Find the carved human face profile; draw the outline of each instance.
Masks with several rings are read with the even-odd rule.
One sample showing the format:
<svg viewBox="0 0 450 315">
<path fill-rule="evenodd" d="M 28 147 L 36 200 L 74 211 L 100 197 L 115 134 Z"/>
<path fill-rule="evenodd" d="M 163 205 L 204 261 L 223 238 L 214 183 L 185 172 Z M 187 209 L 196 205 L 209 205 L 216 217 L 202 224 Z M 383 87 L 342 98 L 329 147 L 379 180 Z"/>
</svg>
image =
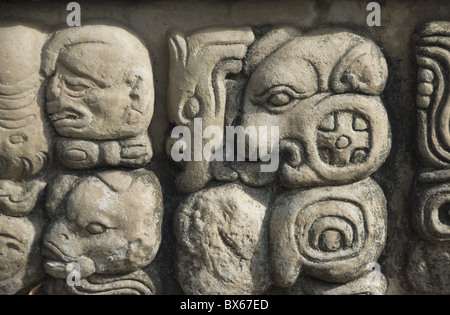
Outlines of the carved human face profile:
<svg viewBox="0 0 450 315">
<path fill-rule="evenodd" d="M 38 212 L 35 213 L 27 217 L 13 217 L 0 214 L 0 294 L 14 294 L 28 287 L 36 284 L 43 276 L 41 269 L 41 258 L 39 246 L 43 222 Z"/>
<path fill-rule="evenodd" d="M 40 89 L 42 80 L 39 74 L 40 68 L 40 56 L 41 48 L 44 42 L 44 35 L 38 30 L 30 27 L 11 24 L 4 24 L 0 29 L 0 180 L 24 180 L 32 178 L 40 174 L 47 163 L 49 146 L 47 130 L 43 115 L 43 95 Z"/>
<path fill-rule="evenodd" d="M 33 231 L 32 225 L 28 220 L 19 218 L 14 218 L 6 216 L 0 216 L 0 281 L 11 278 L 25 265 L 31 242 L 30 237 L 30 227 Z"/>
<path fill-rule="evenodd" d="M 131 273 L 149 264 L 157 253 L 161 239 L 162 203 L 161 189 L 157 180 L 153 173 L 143 170 L 138 170 L 133 172 L 108 171 L 101 172 L 96 175 L 83 178 L 72 176 L 62 176 L 53 186 L 54 190 L 47 206 L 48 213 L 52 217 L 52 221 L 45 234 L 43 241 L 44 254 L 47 259 L 44 267 L 47 273 L 56 278 L 65 279 L 68 274 L 65 267 L 70 263 L 75 262 L 80 263 L 81 277 L 84 279 L 94 274 L 110 275 Z"/>
<path fill-rule="evenodd" d="M 153 114 L 153 105 L 154 97 L 152 69 L 148 52 L 144 44 L 132 34 L 122 28 L 102 25 L 88 25 L 82 27 L 63 30 L 55 34 L 44 51 L 44 70 L 50 78 L 46 93 L 46 108 L 48 116 L 59 135 L 70 138 L 89 140 L 100 140 L 123 139 L 133 137 L 147 129 Z"/>
</svg>

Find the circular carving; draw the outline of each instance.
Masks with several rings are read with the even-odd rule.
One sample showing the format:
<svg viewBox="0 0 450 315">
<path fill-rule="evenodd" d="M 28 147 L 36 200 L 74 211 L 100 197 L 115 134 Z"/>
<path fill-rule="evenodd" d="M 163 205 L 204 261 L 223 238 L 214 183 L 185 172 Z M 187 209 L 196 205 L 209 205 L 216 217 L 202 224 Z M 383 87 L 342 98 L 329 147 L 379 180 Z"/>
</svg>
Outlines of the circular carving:
<svg viewBox="0 0 450 315">
<path fill-rule="evenodd" d="M 326 262 L 345 259 L 350 257 L 362 249 L 365 240 L 364 214 L 360 204 L 337 199 L 329 198 L 331 199 L 318 200 L 303 208 L 296 218 L 295 227 L 296 242 L 300 253 L 308 262 L 320 261 L 321 263 Z M 339 236 L 343 241 L 336 250 L 329 250 L 329 248 L 324 248 L 320 241 L 324 241 L 324 236 L 330 236 L 330 231 L 335 231 Z"/>
<path fill-rule="evenodd" d="M 64 138 L 58 137 L 56 141 L 57 156 L 59 164 L 65 167 L 73 169 L 82 169 L 91 168 L 98 164 L 100 156 L 99 149 L 98 145 L 93 142 L 73 139 L 68 138 Z"/>
<path fill-rule="evenodd" d="M 306 148 L 309 158 L 309 166 L 319 178 L 328 183 L 342 183 L 360 180 L 370 175 L 382 165 L 388 156 L 391 146 L 391 136 L 389 123 L 386 111 L 379 97 L 356 95 L 334 95 L 324 99 L 313 107 L 316 119 L 307 125 L 303 136 L 306 141 Z"/>
<path fill-rule="evenodd" d="M 349 165 L 363 163 L 365 159 L 370 151 L 370 142 L 371 134 L 369 130 L 369 124 L 365 118 L 360 115 L 347 111 L 338 111 L 327 115 L 323 118 L 319 126 L 317 137 L 317 146 L 319 150 L 319 156 L 323 162 L 335 166 L 343 167 Z M 327 125 L 323 126 L 325 121 Z"/>
<path fill-rule="evenodd" d="M 382 190 L 371 178 L 349 185 L 337 187 L 322 187 L 303 190 L 292 191 L 281 196 L 275 201 L 272 211 L 271 234 L 272 261 L 275 272 L 275 279 L 280 286 L 291 286 L 296 280 L 301 272 L 319 279 L 340 283 L 349 281 L 358 277 L 364 273 L 368 264 L 376 261 L 383 248 L 386 235 L 386 203 Z"/>
<path fill-rule="evenodd" d="M 422 190 L 418 193 L 417 202 L 415 202 L 416 208 L 414 212 L 414 220 L 415 226 L 421 236 L 431 241 L 450 241 L 450 190 L 446 184 L 443 184 Z"/>
<path fill-rule="evenodd" d="M 185 115 L 187 119 L 192 119 L 197 116 L 200 111 L 200 105 L 198 99 L 194 97 L 190 97 L 192 98 L 189 98 L 185 105 L 184 109 Z"/>
</svg>

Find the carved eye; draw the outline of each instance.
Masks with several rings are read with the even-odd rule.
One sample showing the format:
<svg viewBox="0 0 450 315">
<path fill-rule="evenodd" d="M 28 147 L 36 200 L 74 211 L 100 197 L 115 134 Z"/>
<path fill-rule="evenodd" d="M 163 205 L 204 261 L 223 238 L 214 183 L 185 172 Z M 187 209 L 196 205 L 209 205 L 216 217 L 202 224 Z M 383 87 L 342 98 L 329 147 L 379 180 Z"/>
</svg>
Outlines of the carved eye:
<svg viewBox="0 0 450 315">
<path fill-rule="evenodd" d="M 8 243 L 6 244 L 7 248 L 12 249 L 18 252 L 21 252 L 21 250 L 19 246 L 13 243 Z"/>
<path fill-rule="evenodd" d="M 68 83 L 67 80 L 65 86 L 70 90 L 76 92 L 80 92 L 88 90 L 90 87 L 86 85 L 80 84 L 74 84 Z"/>
<path fill-rule="evenodd" d="M 86 226 L 86 230 L 91 234 L 95 235 L 104 233 L 107 229 L 107 227 L 102 224 L 95 222 L 93 222 Z"/>
<path fill-rule="evenodd" d="M 263 93 L 256 96 L 252 99 L 253 103 L 261 105 L 265 107 L 270 111 L 276 113 L 280 113 L 296 105 L 299 100 L 309 97 L 315 93 L 313 92 L 299 92 L 288 86 L 280 85 L 270 88 Z"/>
<path fill-rule="evenodd" d="M 66 85 L 70 90 L 80 92 L 78 91 L 83 91 L 89 89 L 89 87 L 84 85 L 76 85 L 66 84 Z"/>
<path fill-rule="evenodd" d="M 268 100 L 272 105 L 277 106 L 283 106 L 288 104 L 291 100 L 291 96 L 284 92 L 280 92 L 282 93 L 275 94 L 271 96 Z"/>
<path fill-rule="evenodd" d="M 27 141 L 27 137 L 24 135 L 18 134 L 16 134 L 9 137 L 9 139 L 10 143 L 15 144 L 19 144 L 23 143 Z"/>
</svg>

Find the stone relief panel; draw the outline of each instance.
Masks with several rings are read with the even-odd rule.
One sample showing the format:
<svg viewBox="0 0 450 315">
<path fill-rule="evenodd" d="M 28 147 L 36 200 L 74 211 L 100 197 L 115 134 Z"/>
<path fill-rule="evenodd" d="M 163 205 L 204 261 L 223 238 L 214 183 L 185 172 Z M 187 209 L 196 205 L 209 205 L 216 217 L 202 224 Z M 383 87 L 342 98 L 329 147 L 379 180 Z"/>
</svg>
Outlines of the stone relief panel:
<svg viewBox="0 0 450 315">
<path fill-rule="evenodd" d="M 26 5 L 0 0 L 0 294 L 84 295 L 227 294 L 351 295 L 368 294 L 450 294 L 450 157 L 449 112 L 450 27 L 448 5 L 439 0 L 407 5 L 400 1 L 382 3 L 382 27 L 368 27 L 356 12 L 349 17 L 337 1 L 282 1 L 274 10 L 272 1 L 214 1 L 142 3 L 130 5 L 124 1 L 83 3 L 82 27 L 68 27 L 55 11 L 61 5 L 56 1 L 35 2 Z M 358 1 L 348 0 L 350 9 L 367 13 Z"/>
<path fill-rule="evenodd" d="M 190 134 L 195 132 L 195 123 L 201 122 L 203 131 L 212 126 L 215 132 L 202 132 L 200 140 L 186 141 L 182 129 L 168 143 L 168 151 L 173 158 L 175 152 L 185 154 L 180 164 L 182 171 L 178 178 L 179 190 L 190 194 L 177 210 L 174 227 L 177 240 L 177 276 L 183 291 L 188 294 L 266 294 L 270 288 L 282 288 L 293 294 L 384 294 L 388 284 L 382 273 L 373 269 L 384 247 L 387 233 L 387 206 L 383 191 L 369 176 L 383 164 L 390 152 L 391 142 L 390 126 L 381 95 L 388 77 L 387 64 L 380 49 L 372 41 L 348 31 L 339 29 L 325 29 L 304 33 L 291 26 L 279 26 L 262 34 L 249 28 L 204 28 L 187 35 L 174 32 L 169 33 L 170 63 L 170 82 L 168 94 L 170 119 L 178 126 L 190 126 Z M 214 39 L 213 43 L 222 45 L 208 51 L 208 71 L 203 73 L 205 66 L 198 66 L 198 72 L 187 70 L 181 56 L 195 52 Z M 227 132 L 234 127 L 244 129 L 244 153 L 238 152 L 230 158 L 228 147 L 234 144 L 239 151 L 239 135 L 230 138 Z M 195 153 L 214 143 L 210 160 L 195 160 Z M 211 77 L 211 69 L 223 70 L 223 55 L 233 70 Z M 260 171 L 272 163 L 273 153 L 279 153 L 279 165 L 272 171 Z M 220 98 L 209 89 L 194 88 L 202 80 L 205 85 L 221 88 Z M 261 127 L 276 128 L 277 132 L 263 136 Z M 216 113 L 215 119 L 203 119 L 208 112 Z M 252 148 L 256 148 L 259 156 L 256 160 L 251 156 Z M 195 44 L 185 44 L 196 38 Z M 254 127 L 258 132 L 249 132 Z"/>
<path fill-rule="evenodd" d="M 109 23 L 93 22 L 82 27 L 51 30 L 47 27 L 32 26 L 21 22 L 2 22 L 0 26 L 0 237 L 0 294 L 16 294 L 40 284 L 42 294 L 102 295 L 107 294 L 157 294 L 161 292 L 161 281 L 152 263 L 159 249 L 162 239 L 163 201 L 162 188 L 156 175 L 147 168 L 153 154 L 148 128 L 153 115 L 154 98 L 153 71 L 149 52 L 145 43 L 136 35 L 122 26 Z M 80 271 L 73 286 L 68 282 L 74 269 Z"/>
<path fill-rule="evenodd" d="M 38 200 L 46 186 L 45 173 L 50 154 L 49 131 L 44 115 L 44 97 L 42 88 L 44 79 L 40 73 L 41 49 L 45 41 L 45 35 L 39 28 L 11 21 L 0 23 L 0 294 L 14 294 L 42 279 L 43 275 L 40 268 L 41 261 L 39 246 L 43 223 L 42 205 Z"/>
<path fill-rule="evenodd" d="M 410 283 L 417 291 L 425 293 L 444 294 L 450 294 L 450 242 L 449 181 L 448 138 L 449 124 L 448 114 L 450 107 L 448 96 L 449 84 L 448 78 L 450 57 L 450 22 L 432 22 L 425 25 L 416 35 L 416 53 L 418 68 L 417 88 L 418 150 L 422 165 L 417 176 L 416 194 L 412 217 L 413 226 L 421 240 L 410 254 L 407 272 Z"/>
<path fill-rule="evenodd" d="M 163 208 L 162 189 L 155 174 L 144 168 L 150 161 L 153 155 L 148 129 L 153 114 L 154 92 L 152 66 L 148 49 L 139 37 L 121 26 L 94 23 L 80 27 L 60 30 L 53 33 L 43 49 L 42 71 L 46 76 L 46 114 L 56 133 L 55 148 L 56 161 L 65 169 L 51 181 L 46 206 L 46 213 L 49 219 L 42 241 L 42 253 L 45 259 L 43 268 L 48 275 L 43 288 L 47 294 L 101 295 L 110 294 L 156 294 L 160 292 L 160 281 L 151 264 L 161 245 Z M 80 270 L 78 285 L 68 285 L 67 280 L 75 262 Z"/>
</svg>

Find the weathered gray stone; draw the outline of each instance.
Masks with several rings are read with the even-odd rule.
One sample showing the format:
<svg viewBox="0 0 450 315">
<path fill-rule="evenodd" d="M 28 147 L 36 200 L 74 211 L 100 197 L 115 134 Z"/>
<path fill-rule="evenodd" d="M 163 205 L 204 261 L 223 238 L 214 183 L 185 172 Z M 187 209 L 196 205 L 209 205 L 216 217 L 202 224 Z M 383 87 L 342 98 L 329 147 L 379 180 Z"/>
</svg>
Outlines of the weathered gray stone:
<svg viewBox="0 0 450 315">
<path fill-rule="evenodd" d="M 185 293 L 190 294 L 232 294 L 262 294 L 270 287 L 271 283 L 269 256 L 268 207 L 271 196 L 268 191 L 247 187 L 241 184 L 229 184 L 216 187 L 207 188 L 191 195 L 180 205 L 175 220 L 175 231 L 177 239 L 178 249 L 176 266 L 178 278 Z"/>
<path fill-rule="evenodd" d="M 220 0 L 108 1 L 81 1 L 81 27 L 71 27 L 66 24 L 68 2 L 49 0 L 26 2 L 0 0 L 0 294 L 40 293 L 45 294 L 387 294 L 449 294 L 449 225 L 450 141 L 449 130 L 450 12 L 447 0 L 380 1 L 380 26 L 369 26 L 367 1 Z M 245 151 L 227 155 L 227 145 L 239 145 L 239 136 L 226 138 L 227 127 L 279 127 L 279 142 L 274 136 L 261 141 L 261 130 L 246 137 Z M 200 137 L 183 146 L 171 134 L 175 127 L 186 127 L 194 140 L 194 132 L 200 130 Z M 69 286 L 71 262 L 80 264 L 80 285 Z M 49 240 L 71 257 L 63 259 L 49 249 Z M 186 153 L 190 161 L 174 161 L 173 148 Z M 99 215 L 118 226 L 105 232 Z M 215 156 L 220 161 L 204 158 L 205 147 Z M 273 161 L 276 171 L 263 172 Z M 256 161 L 249 151 L 257 147 Z"/>
</svg>

